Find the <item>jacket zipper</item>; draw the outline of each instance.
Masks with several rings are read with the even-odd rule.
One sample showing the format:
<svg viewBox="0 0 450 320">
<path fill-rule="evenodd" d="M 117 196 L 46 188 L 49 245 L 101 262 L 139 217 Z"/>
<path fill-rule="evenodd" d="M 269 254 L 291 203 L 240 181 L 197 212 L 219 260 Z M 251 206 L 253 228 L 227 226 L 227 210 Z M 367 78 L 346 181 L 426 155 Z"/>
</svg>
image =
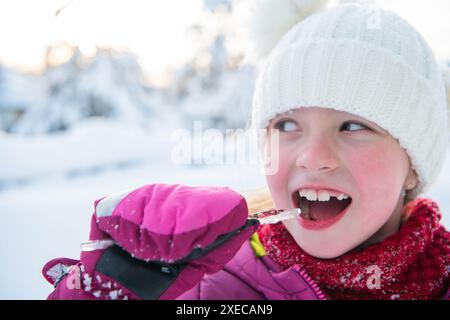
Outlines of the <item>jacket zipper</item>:
<svg viewBox="0 0 450 320">
<path fill-rule="evenodd" d="M 306 272 L 305 270 L 298 265 L 296 265 L 295 264 L 294 269 L 308 284 L 314 291 L 317 297 L 321 300 L 328 300 L 326 296 L 316 283 L 311 278 Z"/>
</svg>

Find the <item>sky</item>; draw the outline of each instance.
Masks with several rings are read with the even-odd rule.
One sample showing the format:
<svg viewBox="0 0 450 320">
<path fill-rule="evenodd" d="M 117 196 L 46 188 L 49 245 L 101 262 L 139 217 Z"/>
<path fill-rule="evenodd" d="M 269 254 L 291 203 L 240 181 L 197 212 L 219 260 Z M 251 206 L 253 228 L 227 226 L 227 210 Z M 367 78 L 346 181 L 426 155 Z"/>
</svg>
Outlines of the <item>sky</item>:
<svg viewBox="0 0 450 320">
<path fill-rule="evenodd" d="M 195 54 L 195 46 L 192 40 L 187 34 L 186 30 L 200 19 L 203 6 L 203 0 L 42 0 L 38 1 L 28 0 L 0 0 L 0 63 L 15 67 L 25 71 L 42 72 L 46 45 L 64 41 L 74 45 L 79 45 L 81 50 L 88 55 L 94 53 L 93 48 L 97 45 L 130 50 L 136 53 L 144 69 L 156 79 L 163 76 L 167 68 L 181 64 Z M 416 27 L 430 44 L 438 60 L 448 60 L 450 56 L 450 0 L 375 0 L 375 2 L 386 8 L 397 12 Z M 64 7 L 59 15 L 55 15 L 56 10 Z"/>
<path fill-rule="evenodd" d="M 202 7 L 202 0 L 85 0 L 0 0 L 0 62 L 27 71 L 33 71 L 37 72 L 42 71 L 46 45 L 63 41 L 73 45 L 79 45 L 82 52 L 89 55 L 94 52 L 95 45 L 125 49 L 135 52 L 146 69 L 152 72 L 159 72 L 168 66 L 183 62 L 193 54 L 194 46 L 186 35 L 186 29 L 198 20 Z M 69 4 L 56 16 L 56 11 Z"/>
</svg>

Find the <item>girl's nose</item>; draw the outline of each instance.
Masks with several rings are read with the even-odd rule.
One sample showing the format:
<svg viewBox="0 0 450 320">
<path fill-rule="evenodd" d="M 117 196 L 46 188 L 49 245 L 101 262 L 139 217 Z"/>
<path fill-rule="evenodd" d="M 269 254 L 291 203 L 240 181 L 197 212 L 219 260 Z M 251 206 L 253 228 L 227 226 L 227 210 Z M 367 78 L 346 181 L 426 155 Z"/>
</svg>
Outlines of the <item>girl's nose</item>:
<svg viewBox="0 0 450 320">
<path fill-rule="evenodd" d="M 330 141 L 326 141 L 326 139 L 315 139 L 315 141 L 311 140 L 302 145 L 298 150 L 298 155 L 296 160 L 296 164 L 299 168 L 311 171 L 331 171 L 339 166 L 339 158 L 336 152 L 334 147 Z"/>
</svg>

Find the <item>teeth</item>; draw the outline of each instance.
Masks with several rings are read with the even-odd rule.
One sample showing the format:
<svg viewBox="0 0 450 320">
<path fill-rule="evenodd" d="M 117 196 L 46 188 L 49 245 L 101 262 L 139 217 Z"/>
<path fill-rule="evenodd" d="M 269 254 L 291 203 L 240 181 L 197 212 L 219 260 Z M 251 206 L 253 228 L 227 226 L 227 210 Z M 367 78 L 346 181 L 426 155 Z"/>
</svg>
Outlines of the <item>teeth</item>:
<svg viewBox="0 0 450 320">
<path fill-rule="evenodd" d="M 348 195 L 342 193 L 336 196 L 336 194 L 331 194 L 327 191 L 323 190 L 316 191 L 312 189 L 301 189 L 297 192 L 301 198 L 305 198 L 310 201 L 330 201 L 331 197 L 335 197 L 339 200 L 349 199 Z M 309 211 L 310 203 L 307 201 L 302 201 L 300 198 L 300 203 L 301 215 L 304 219 L 313 220 L 309 215 Z"/>
<path fill-rule="evenodd" d="M 309 189 L 302 189 L 298 191 L 300 197 L 305 197 L 307 200 L 312 201 L 329 201 L 331 197 L 335 197 L 339 200 L 349 199 L 348 198 L 350 197 L 347 195 L 342 193 L 337 196 L 333 195 L 328 192 L 324 190 L 319 190 L 317 193 L 315 190 Z"/>
<path fill-rule="evenodd" d="M 312 201 L 316 201 L 317 199 L 317 193 L 313 190 L 307 190 L 305 196 L 308 199 L 306 200 Z"/>
<path fill-rule="evenodd" d="M 341 195 L 338 195 L 337 199 L 340 200 L 347 199 L 348 197 L 348 196 L 344 194 L 339 194 Z"/>
<path fill-rule="evenodd" d="M 331 196 L 330 195 L 327 191 L 319 191 L 318 197 L 318 201 L 329 201 Z"/>
</svg>

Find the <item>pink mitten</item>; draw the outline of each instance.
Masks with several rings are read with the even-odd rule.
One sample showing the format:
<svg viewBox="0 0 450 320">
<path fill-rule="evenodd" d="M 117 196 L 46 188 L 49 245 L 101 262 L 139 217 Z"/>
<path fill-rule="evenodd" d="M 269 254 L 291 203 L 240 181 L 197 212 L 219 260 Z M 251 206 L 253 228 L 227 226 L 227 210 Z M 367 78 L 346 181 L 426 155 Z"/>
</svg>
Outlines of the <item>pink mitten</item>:
<svg viewBox="0 0 450 320">
<path fill-rule="evenodd" d="M 257 220 L 248 219 L 248 209 L 245 199 L 238 193 L 226 187 L 190 187 L 181 185 L 153 184 L 144 186 L 132 191 L 115 194 L 96 201 L 91 227 L 90 241 L 85 244 L 81 256 L 81 261 L 74 266 L 63 268 L 68 275 L 63 279 L 49 276 L 48 272 L 61 260 L 49 262 L 44 269 L 44 274 L 50 282 L 59 282 L 55 291 L 49 298 L 114 298 L 173 299 L 191 288 L 201 280 L 205 274 L 219 271 L 237 252 L 242 245 L 256 230 L 258 224 Z M 78 294 L 69 290 L 80 290 Z M 79 289 L 73 289 L 79 283 Z"/>
</svg>

